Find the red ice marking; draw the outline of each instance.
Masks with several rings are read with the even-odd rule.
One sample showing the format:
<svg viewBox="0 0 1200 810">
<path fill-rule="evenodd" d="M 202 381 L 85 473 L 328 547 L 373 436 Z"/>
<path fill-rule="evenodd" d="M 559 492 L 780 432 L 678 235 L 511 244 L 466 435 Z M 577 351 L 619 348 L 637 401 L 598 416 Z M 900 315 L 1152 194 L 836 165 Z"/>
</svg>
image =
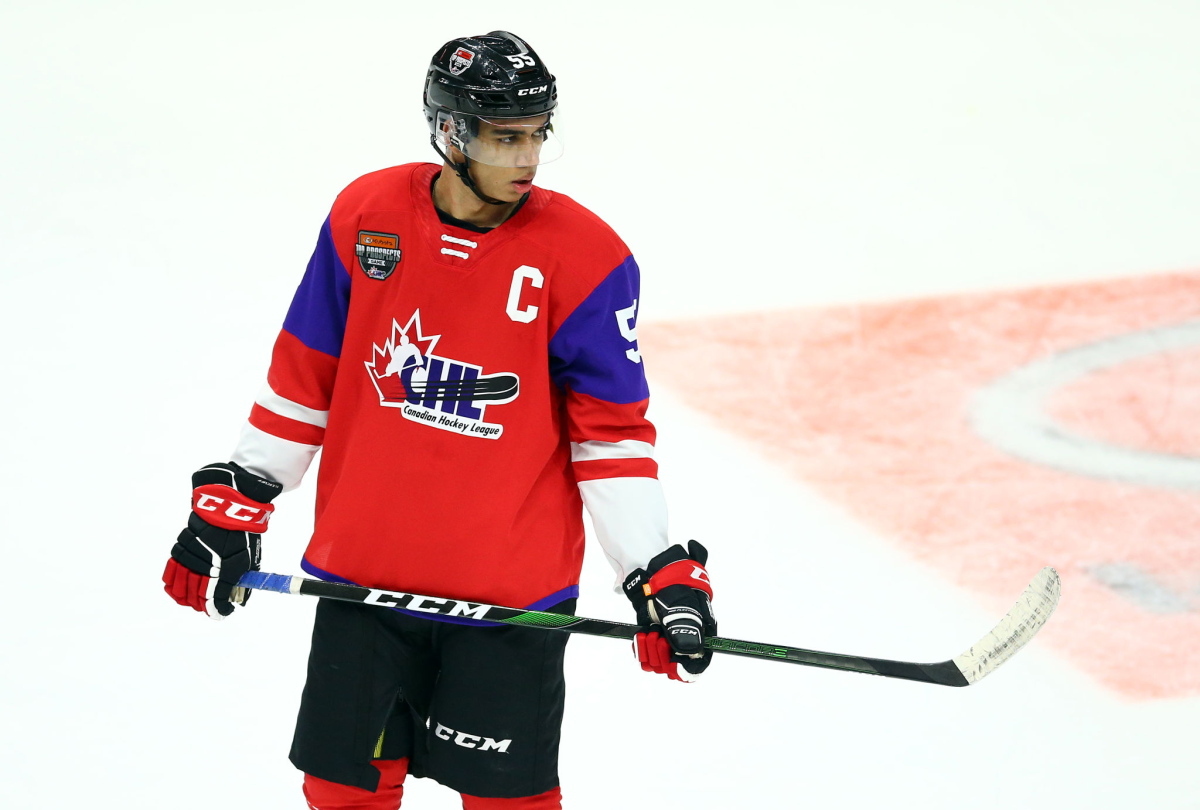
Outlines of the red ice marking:
<svg viewBox="0 0 1200 810">
<path fill-rule="evenodd" d="M 1200 349 L 1186 349 L 1135 360 L 1094 374 L 1062 389 L 1047 403 L 1047 409 L 1060 423 L 1081 433 L 1113 444 L 1147 451 L 1200 457 Z"/>
<path fill-rule="evenodd" d="M 1200 274 L 1181 274 L 997 294 L 953 297 L 879 305 L 773 312 L 677 323 L 639 325 L 642 346 L 652 359 L 656 381 L 680 391 L 694 408 L 705 411 L 874 528 L 1002 611 L 1041 566 L 1055 565 L 1064 578 L 1064 599 L 1042 637 L 1106 685 L 1130 697 L 1175 697 L 1200 692 L 1200 491 L 1131 484 L 1072 473 L 1017 459 L 980 438 L 969 420 L 974 395 L 994 381 L 1039 359 L 1101 341 L 1200 319 Z M 1200 457 L 1200 349 L 1186 349 L 1142 358 L 1076 379 L 1046 397 L 1042 410 L 1066 429 L 1116 446 Z"/>
</svg>

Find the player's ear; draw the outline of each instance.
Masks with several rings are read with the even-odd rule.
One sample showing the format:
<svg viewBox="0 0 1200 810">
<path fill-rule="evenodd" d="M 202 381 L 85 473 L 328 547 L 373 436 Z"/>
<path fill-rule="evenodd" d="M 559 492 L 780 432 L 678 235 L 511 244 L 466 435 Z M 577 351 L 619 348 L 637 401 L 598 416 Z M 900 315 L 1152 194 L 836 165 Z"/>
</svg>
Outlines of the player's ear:
<svg viewBox="0 0 1200 810">
<path fill-rule="evenodd" d="M 453 163 L 460 163 L 464 161 L 465 157 L 462 152 L 453 145 L 449 136 L 452 129 L 452 120 L 447 117 L 441 119 L 440 128 L 445 137 L 442 139 L 446 147 L 447 155 Z"/>
</svg>

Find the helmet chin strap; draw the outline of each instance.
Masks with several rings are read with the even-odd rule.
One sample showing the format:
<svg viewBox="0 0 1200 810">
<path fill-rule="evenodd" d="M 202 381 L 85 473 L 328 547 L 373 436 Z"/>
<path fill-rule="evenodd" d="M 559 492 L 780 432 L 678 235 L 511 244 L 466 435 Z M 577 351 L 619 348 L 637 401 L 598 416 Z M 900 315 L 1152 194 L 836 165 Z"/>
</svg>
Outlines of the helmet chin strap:
<svg viewBox="0 0 1200 810">
<path fill-rule="evenodd" d="M 488 204 L 495 205 L 507 205 L 511 203 L 493 198 L 484 194 L 479 190 L 470 174 L 470 158 L 464 154 L 464 163 L 455 163 L 438 147 L 436 136 L 431 134 L 431 144 L 435 150 L 444 161 L 451 166 L 467 188 L 471 190 L 477 198 Z"/>
</svg>

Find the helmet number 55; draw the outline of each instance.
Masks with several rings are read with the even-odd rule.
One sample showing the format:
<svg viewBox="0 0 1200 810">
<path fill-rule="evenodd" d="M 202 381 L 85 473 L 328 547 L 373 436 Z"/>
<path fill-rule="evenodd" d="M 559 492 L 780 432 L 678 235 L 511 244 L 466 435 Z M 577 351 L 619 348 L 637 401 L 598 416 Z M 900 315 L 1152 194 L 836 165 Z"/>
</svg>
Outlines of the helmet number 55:
<svg viewBox="0 0 1200 810">
<path fill-rule="evenodd" d="M 533 66 L 536 64 L 533 58 L 528 54 L 519 54 L 505 57 L 511 62 L 512 62 L 514 67 L 518 68 L 526 66 Z"/>
</svg>

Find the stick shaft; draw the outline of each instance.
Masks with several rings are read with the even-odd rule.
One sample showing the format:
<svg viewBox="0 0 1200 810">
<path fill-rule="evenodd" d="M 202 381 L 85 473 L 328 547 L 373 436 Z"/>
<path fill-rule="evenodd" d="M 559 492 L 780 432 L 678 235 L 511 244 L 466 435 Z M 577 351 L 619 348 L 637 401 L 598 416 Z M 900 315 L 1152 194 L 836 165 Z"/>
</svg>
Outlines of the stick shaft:
<svg viewBox="0 0 1200 810">
<path fill-rule="evenodd" d="M 326 598 L 443 616 L 469 618 L 495 623 L 631 640 L 641 629 L 636 625 L 597 619 L 396 592 L 292 576 L 253 571 L 243 575 L 238 587 Z M 720 637 L 708 637 L 704 645 L 714 652 L 821 668 L 855 672 L 950 686 L 965 686 L 969 683 L 951 660 L 929 665 L 837 654 L 781 645 L 764 644 Z"/>
</svg>

